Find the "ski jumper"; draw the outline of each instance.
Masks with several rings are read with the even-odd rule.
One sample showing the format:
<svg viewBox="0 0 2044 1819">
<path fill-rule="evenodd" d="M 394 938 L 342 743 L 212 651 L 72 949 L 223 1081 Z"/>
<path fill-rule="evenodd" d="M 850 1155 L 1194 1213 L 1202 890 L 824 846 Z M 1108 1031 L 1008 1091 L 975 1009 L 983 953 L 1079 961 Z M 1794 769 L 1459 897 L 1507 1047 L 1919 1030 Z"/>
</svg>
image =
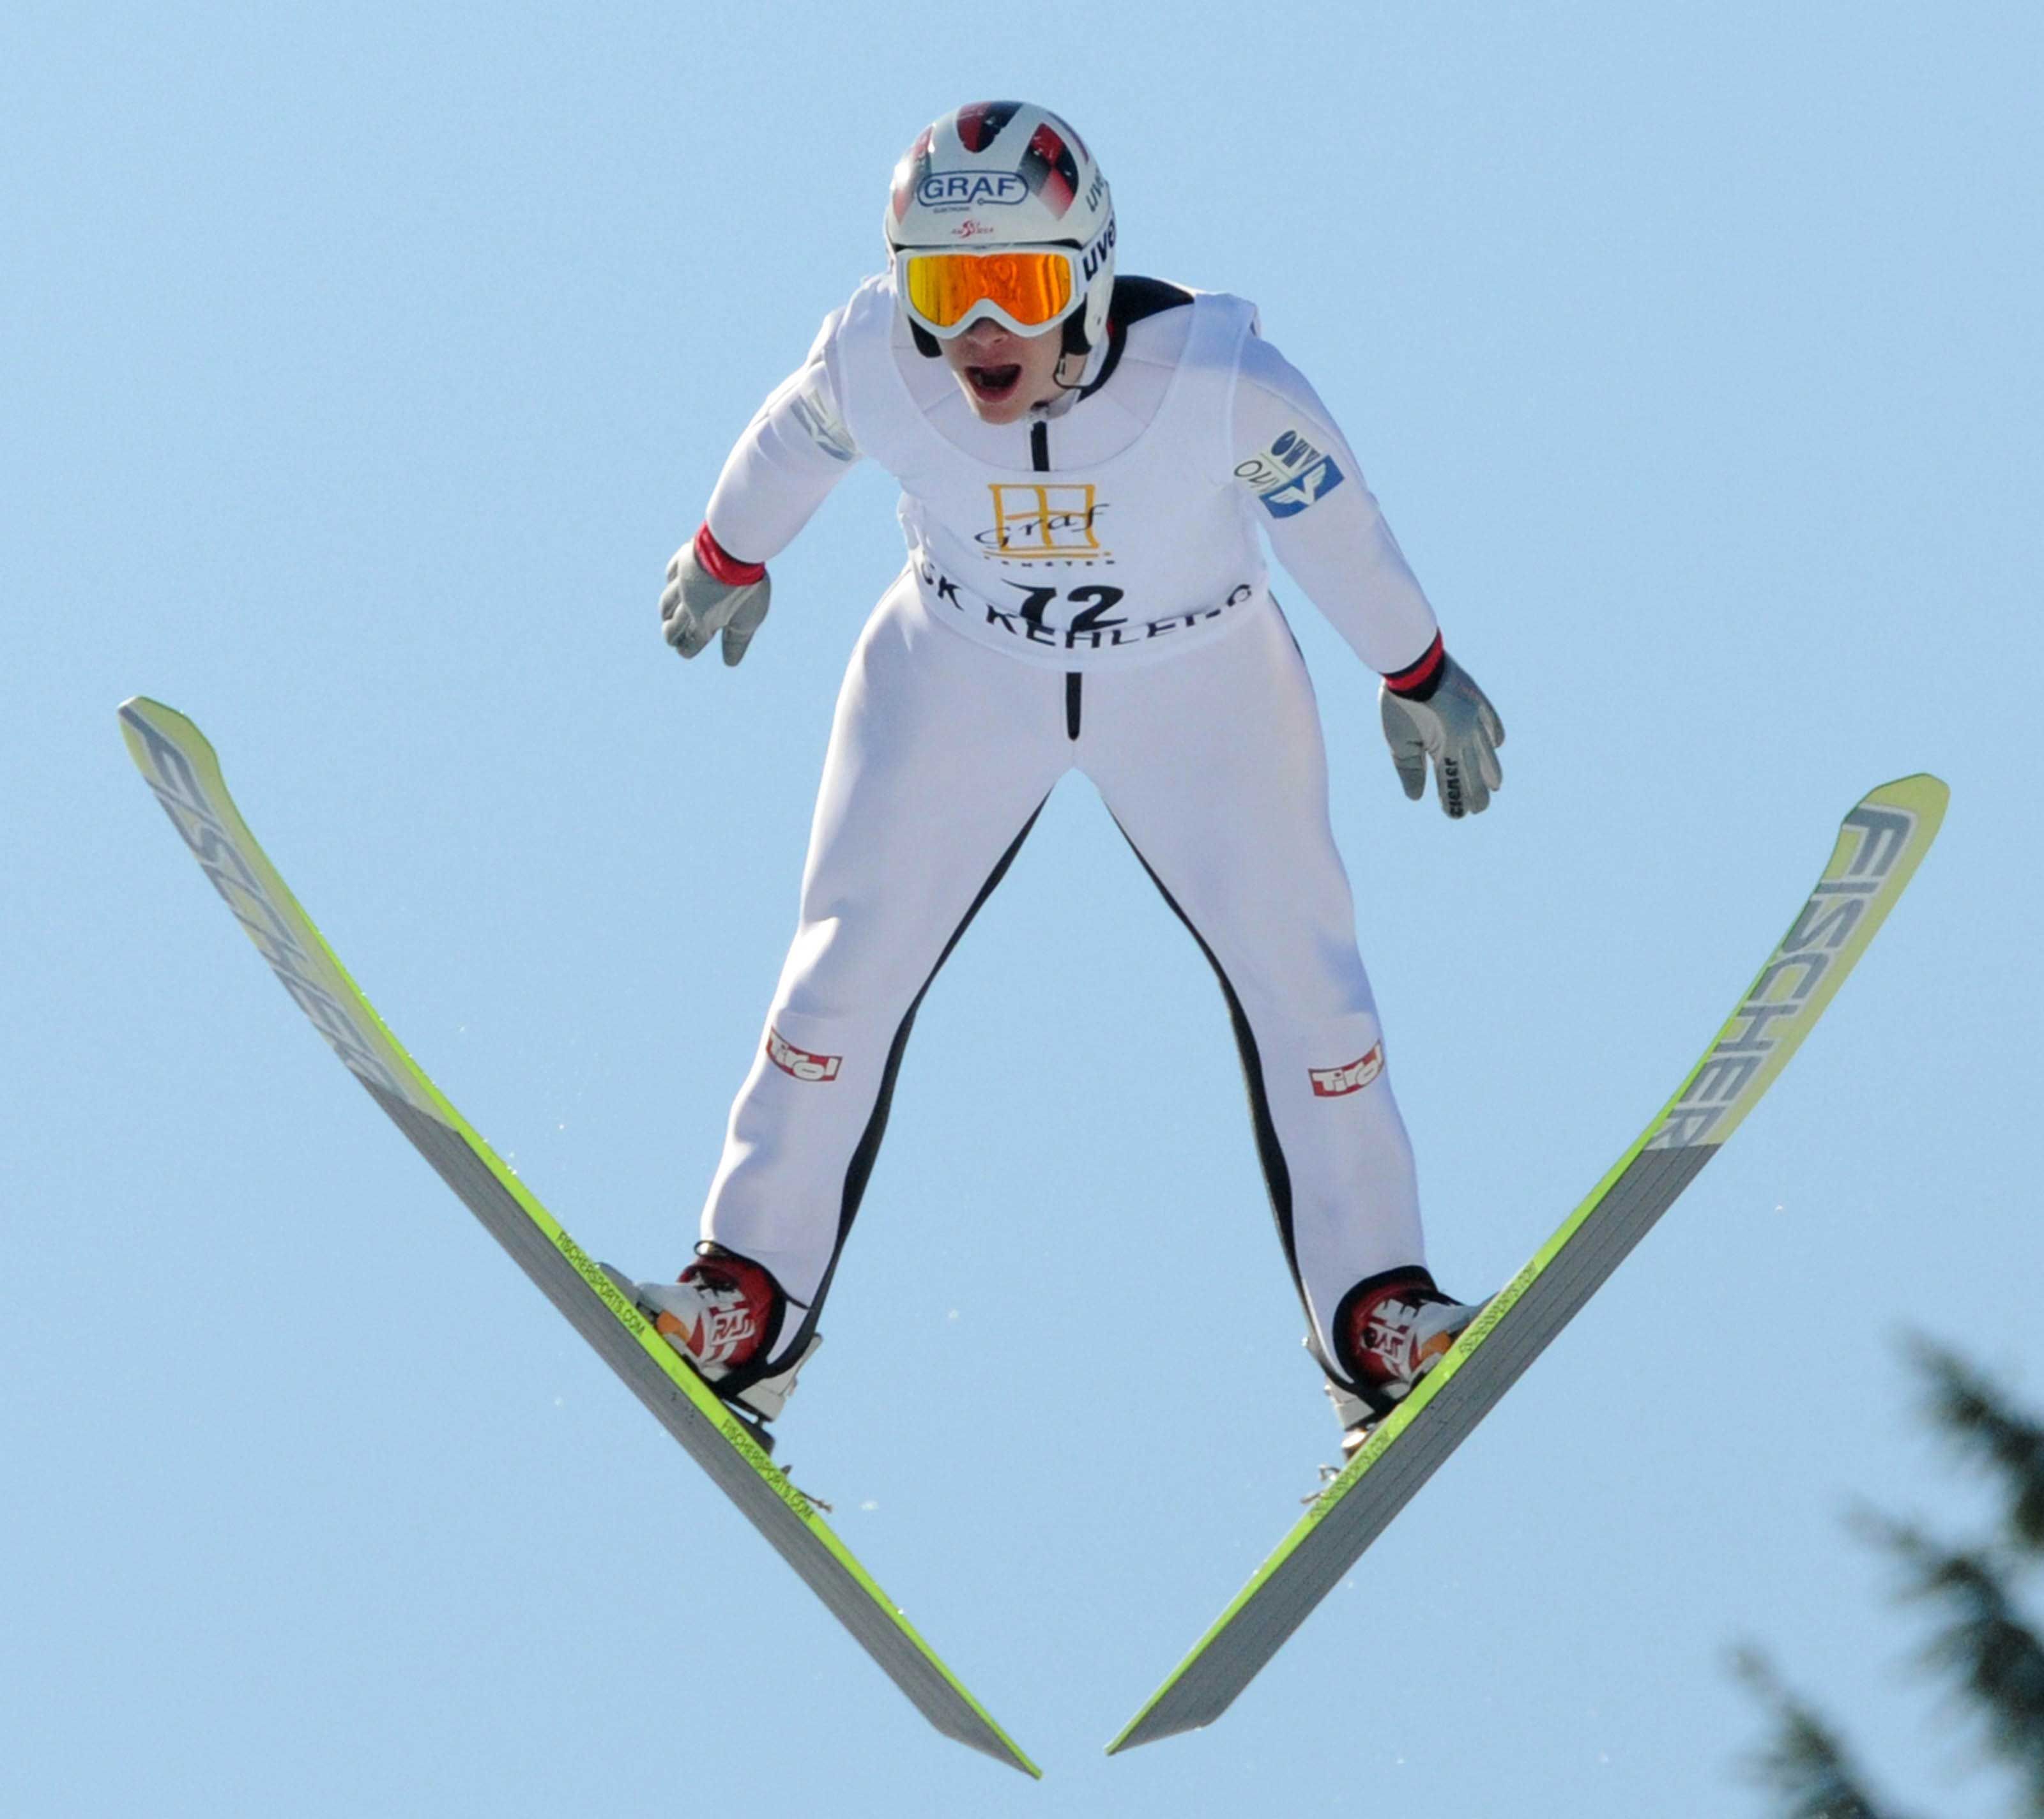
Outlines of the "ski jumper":
<svg viewBox="0 0 2044 1819">
<path fill-rule="evenodd" d="M 872 459 L 899 480 L 909 559 L 861 633 L 836 707 L 802 884 L 799 923 L 703 1213 L 702 1236 L 771 1270 L 790 1303 L 746 1378 L 780 1367 L 807 1341 L 874 1164 L 913 1015 L 938 969 L 1016 854 L 1049 792 L 1070 770 L 1083 772 L 1219 976 L 1239 1043 L 1271 1205 L 1324 1365 L 1336 1357 L 1330 1325 L 1343 1294 L 1366 1276 L 1424 1260 L 1412 1154 L 1386 1073 L 1381 1030 L 1354 937 L 1350 891 L 1331 835 L 1320 723 L 1299 649 L 1269 591 L 1259 532 L 1366 662 L 1386 673 L 1416 667 L 1437 650 L 1437 624 L 1339 432 L 1306 382 L 1261 338 L 1251 304 L 1135 278 L 1116 282 L 1110 333 L 1089 359 L 1084 387 L 1012 425 L 978 420 L 945 363 L 917 352 L 886 278 L 870 280 L 825 322 L 806 363 L 772 395 L 727 460 L 705 517 L 710 535 L 738 562 L 770 562 L 858 458 Z"/>
</svg>

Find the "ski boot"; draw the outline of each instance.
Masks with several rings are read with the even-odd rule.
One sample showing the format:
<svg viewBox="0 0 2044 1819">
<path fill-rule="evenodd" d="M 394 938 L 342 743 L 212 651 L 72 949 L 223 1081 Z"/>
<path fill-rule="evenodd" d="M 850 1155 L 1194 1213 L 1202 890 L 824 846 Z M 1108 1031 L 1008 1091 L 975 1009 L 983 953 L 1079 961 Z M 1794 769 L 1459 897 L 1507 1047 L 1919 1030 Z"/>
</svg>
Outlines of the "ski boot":
<svg viewBox="0 0 2044 1819">
<path fill-rule="evenodd" d="M 813 1334 L 798 1355 L 769 1376 L 754 1376 L 751 1368 L 782 1325 L 786 1297 L 764 1267 L 707 1242 L 674 1283 L 638 1283 L 632 1285 L 635 1301 L 664 1338 L 742 1420 L 770 1453 L 773 1442 L 760 1424 L 778 1417 L 795 1387 L 797 1372 L 821 1340 Z"/>
<path fill-rule="evenodd" d="M 1420 1379 L 1437 1364 L 1485 1303 L 1461 1304 L 1441 1292 L 1424 1267 L 1412 1266 L 1370 1277 L 1345 1295 L 1334 1321 L 1339 1360 L 1351 1375 L 1353 1387 L 1329 1380 L 1326 1389 L 1343 1429 L 1343 1460 L 1354 1457 L 1377 1424 L 1394 1410 Z"/>
</svg>

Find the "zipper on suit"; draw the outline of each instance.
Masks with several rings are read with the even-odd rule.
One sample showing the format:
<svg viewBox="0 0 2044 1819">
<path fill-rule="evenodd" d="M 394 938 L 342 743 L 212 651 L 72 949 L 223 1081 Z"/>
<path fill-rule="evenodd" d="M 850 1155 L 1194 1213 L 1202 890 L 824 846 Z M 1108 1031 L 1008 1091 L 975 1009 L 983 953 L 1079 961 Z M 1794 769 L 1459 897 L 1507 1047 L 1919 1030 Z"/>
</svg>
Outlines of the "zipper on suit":
<svg viewBox="0 0 2044 1819">
<path fill-rule="evenodd" d="M 1069 739 L 1076 743 L 1081 733 L 1082 704 L 1082 676 L 1075 670 L 1066 673 L 1065 697 L 1066 724 Z M 1038 418 L 1031 426 L 1030 439 L 1032 469 L 1039 472 L 1051 471 L 1047 421 Z"/>
</svg>

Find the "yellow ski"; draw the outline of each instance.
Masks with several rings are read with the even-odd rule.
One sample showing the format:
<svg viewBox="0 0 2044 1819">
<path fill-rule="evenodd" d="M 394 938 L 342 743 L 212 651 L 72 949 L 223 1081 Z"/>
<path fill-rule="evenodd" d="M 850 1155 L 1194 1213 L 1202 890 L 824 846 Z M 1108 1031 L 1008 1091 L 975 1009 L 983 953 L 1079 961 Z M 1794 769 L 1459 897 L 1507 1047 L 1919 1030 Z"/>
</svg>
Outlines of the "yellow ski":
<svg viewBox="0 0 2044 1819">
<path fill-rule="evenodd" d="M 213 750 L 191 721 L 160 704 L 137 697 L 118 710 L 128 748 L 179 833 L 282 984 L 354 1076 L 482 1223 L 939 1731 L 1035 1777 L 1040 1772 L 959 1681 L 740 1421 L 655 1333 L 614 1280 L 574 1242 L 409 1056 L 348 974 L 259 847 L 230 799 Z"/>
<path fill-rule="evenodd" d="M 1166 1682 L 1108 1747 L 1109 1753 L 1211 1723 L 1220 1715 L 1371 1543 L 1686 1188 L 1772 1084 L 1871 941 L 1936 835 L 1950 793 L 1942 781 L 1920 773 L 1874 789 L 1846 818 L 1830 860 L 1812 895 L 1706 1053 L 1630 1149 L 1335 1478 Z"/>
</svg>

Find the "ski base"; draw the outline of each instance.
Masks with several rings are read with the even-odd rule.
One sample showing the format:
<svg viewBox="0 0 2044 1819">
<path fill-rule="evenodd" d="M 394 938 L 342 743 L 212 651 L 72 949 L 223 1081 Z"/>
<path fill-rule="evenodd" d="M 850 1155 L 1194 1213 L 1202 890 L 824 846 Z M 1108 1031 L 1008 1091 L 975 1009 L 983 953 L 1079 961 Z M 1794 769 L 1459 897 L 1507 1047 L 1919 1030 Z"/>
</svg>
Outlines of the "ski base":
<svg viewBox="0 0 2044 1819">
<path fill-rule="evenodd" d="M 1810 899 L 1704 1055 L 1625 1155 L 1333 1479 L 1166 1682 L 1108 1747 L 1108 1754 L 1211 1723 L 1218 1717 L 1693 1180 L 1772 1084 L 1872 939 L 1937 834 L 1950 793 L 1939 779 L 1919 773 L 1871 791 L 1845 819 L 1830 860 Z"/>
<path fill-rule="evenodd" d="M 136 697 L 119 709 L 129 750 L 185 842 L 285 988 L 373 1099 L 517 1264 L 932 1725 L 943 1734 L 1036 1778 L 1041 1773 L 951 1673 L 733 1412 L 678 1357 L 605 1270 L 577 1245 L 398 1044 L 271 865 L 231 800 L 213 748 L 190 720 L 159 703 Z"/>
</svg>

